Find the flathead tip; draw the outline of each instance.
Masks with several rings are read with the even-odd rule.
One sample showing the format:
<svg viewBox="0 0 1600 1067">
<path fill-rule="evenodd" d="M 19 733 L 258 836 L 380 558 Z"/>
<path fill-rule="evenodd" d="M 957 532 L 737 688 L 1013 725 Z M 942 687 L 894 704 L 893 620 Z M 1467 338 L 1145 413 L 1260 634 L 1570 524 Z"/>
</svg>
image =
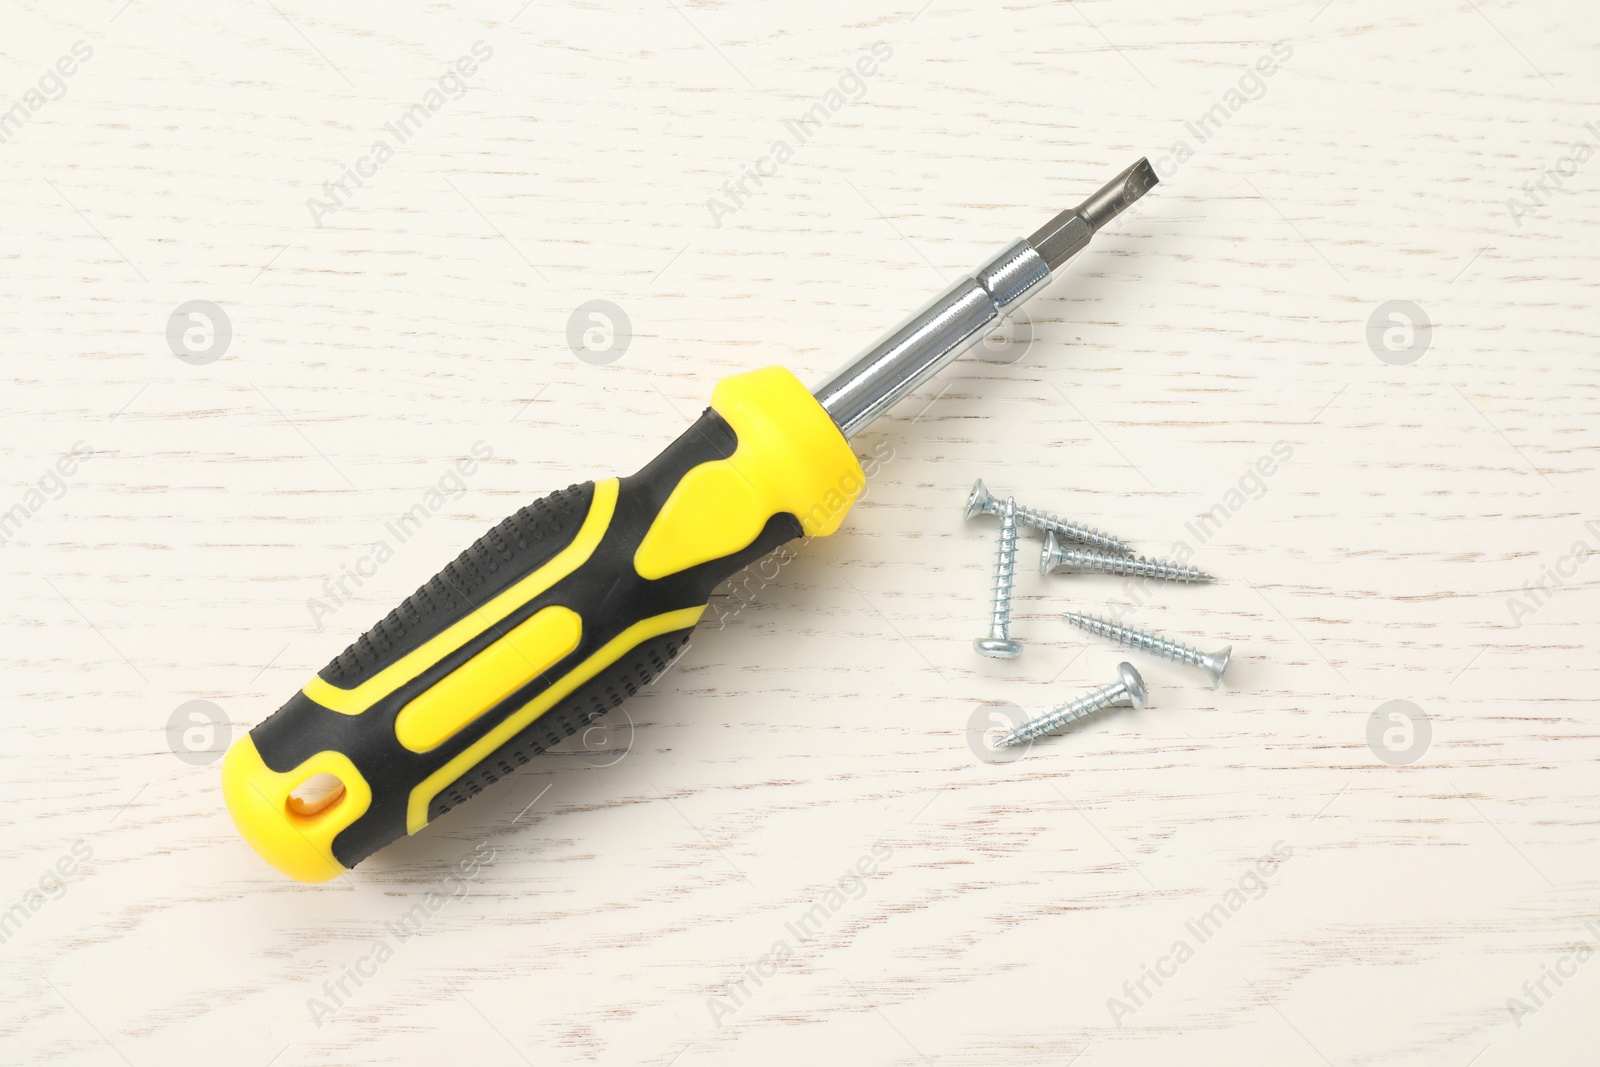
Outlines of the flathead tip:
<svg viewBox="0 0 1600 1067">
<path fill-rule="evenodd" d="M 1159 178 L 1147 158 L 1142 158 L 1114 178 L 1077 208 L 1093 232 L 1097 232 L 1142 197 L 1159 182 Z"/>
<path fill-rule="evenodd" d="M 1147 158 L 1141 158 L 1076 207 L 1062 211 L 1029 238 L 1029 243 L 1045 261 L 1052 273 L 1089 243 L 1091 237 L 1159 183 L 1159 178 Z"/>
</svg>

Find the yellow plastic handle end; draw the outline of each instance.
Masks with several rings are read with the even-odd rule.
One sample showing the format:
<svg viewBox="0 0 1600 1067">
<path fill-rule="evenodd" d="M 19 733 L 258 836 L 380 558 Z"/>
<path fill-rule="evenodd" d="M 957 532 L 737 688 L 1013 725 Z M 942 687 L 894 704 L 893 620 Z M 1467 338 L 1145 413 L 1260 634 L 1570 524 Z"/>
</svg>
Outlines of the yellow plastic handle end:
<svg viewBox="0 0 1600 1067">
<path fill-rule="evenodd" d="M 805 536 L 825 536 L 837 531 L 850 507 L 865 489 L 865 475 L 849 444 L 823 408 L 790 371 L 776 366 L 726 378 L 715 387 L 710 406 L 734 431 L 738 443 L 731 457 L 703 462 L 689 471 L 673 490 L 636 550 L 634 564 L 640 577 L 655 580 L 740 551 L 753 542 L 774 514 L 791 513 L 800 523 Z"/>
<path fill-rule="evenodd" d="M 321 751 L 287 774 L 275 772 L 265 765 L 251 736 L 247 735 L 230 747 L 222 766 L 222 784 L 227 807 L 240 834 L 262 858 L 279 871 L 299 881 L 311 883 L 327 881 L 348 870 L 333 856 L 332 839 L 370 807 L 371 789 L 347 757 L 334 751 Z M 311 811 L 292 793 L 315 775 L 332 774 L 343 787 L 325 803 Z"/>
</svg>

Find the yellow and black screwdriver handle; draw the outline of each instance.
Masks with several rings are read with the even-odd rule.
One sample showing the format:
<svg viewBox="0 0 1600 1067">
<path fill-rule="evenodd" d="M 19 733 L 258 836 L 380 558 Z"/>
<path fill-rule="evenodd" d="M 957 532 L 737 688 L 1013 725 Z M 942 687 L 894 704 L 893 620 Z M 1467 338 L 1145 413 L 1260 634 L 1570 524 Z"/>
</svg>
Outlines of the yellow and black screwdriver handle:
<svg viewBox="0 0 1600 1067">
<path fill-rule="evenodd" d="M 492 529 L 319 672 L 285 705 L 230 749 L 222 768 L 226 802 L 242 835 L 271 865 L 304 882 L 327 880 L 433 820 L 615 707 L 670 666 L 722 581 L 792 538 L 832 534 L 866 485 L 848 440 L 980 339 L 1049 281 L 1053 272 L 1159 180 L 1147 160 L 1139 160 L 1086 200 L 957 281 L 810 393 L 788 370 L 772 367 L 726 379 L 715 388 L 710 406 L 693 426 L 634 476 L 572 486 L 529 505 Z M 339 785 L 310 800 L 305 786 L 330 775 Z"/>
<path fill-rule="evenodd" d="M 865 486 L 863 471 L 839 428 L 809 391 L 785 368 L 771 367 L 722 380 L 701 418 L 636 475 L 576 485 L 538 500 L 498 524 L 321 670 L 280 709 L 230 748 L 222 770 L 225 799 L 240 833 L 271 865 L 302 882 L 331 879 L 395 839 L 412 833 L 618 705 L 665 670 L 688 640 L 716 585 L 792 538 L 832 534 Z M 332 775 L 340 782 L 319 805 L 290 794 L 316 775 Z"/>
</svg>

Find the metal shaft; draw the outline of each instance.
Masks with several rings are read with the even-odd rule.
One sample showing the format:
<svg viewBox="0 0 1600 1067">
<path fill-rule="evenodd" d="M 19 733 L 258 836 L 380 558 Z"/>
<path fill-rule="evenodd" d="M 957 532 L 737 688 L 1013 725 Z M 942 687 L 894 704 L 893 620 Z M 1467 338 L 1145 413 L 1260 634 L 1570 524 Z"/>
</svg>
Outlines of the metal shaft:
<svg viewBox="0 0 1600 1067">
<path fill-rule="evenodd" d="M 1022 650 L 1021 644 L 1011 638 L 1009 632 L 1018 535 L 1015 500 L 1009 497 L 1000 507 L 1001 525 L 997 543 L 991 603 L 990 632 L 985 636 L 974 641 L 974 648 L 981 654 L 992 658 L 1005 659 L 1015 658 Z"/>
<path fill-rule="evenodd" d="M 1041 553 L 1040 574 L 1047 574 L 1060 570 L 1081 571 L 1183 582 L 1213 582 L 1215 577 L 1194 567 L 1167 560 L 1116 554 L 1064 544 L 1054 532 L 1047 532 Z"/>
<path fill-rule="evenodd" d="M 1146 651 L 1170 660 L 1199 668 L 1211 677 L 1213 686 L 1220 686 L 1231 658 L 1231 645 L 1215 653 L 1205 653 L 1193 647 L 1152 632 L 1122 625 L 1096 616 L 1066 611 L 1062 616 L 1069 624 L 1135 649 Z"/>
<path fill-rule="evenodd" d="M 975 344 L 1051 279 L 1051 274 L 1086 245 L 1092 236 L 1159 181 L 1146 159 L 1140 160 L 1075 208 L 1065 210 L 1027 240 L 1018 240 L 969 276 L 961 278 L 812 391 L 846 438 L 852 437 Z"/>
<path fill-rule="evenodd" d="M 1125 662 L 1119 665 L 1119 677 L 1117 681 L 1060 705 L 1043 715 L 1025 722 L 994 742 L 994 748 L 1015 746 L 1044 735 L 1058 733 L 1073 722 L 1106 708 L 1120 706 L 1131 706 L 1142 710 L 1147 700 L 1147 693 L 1142 679 L 1132 665 Z"/>
</svg>

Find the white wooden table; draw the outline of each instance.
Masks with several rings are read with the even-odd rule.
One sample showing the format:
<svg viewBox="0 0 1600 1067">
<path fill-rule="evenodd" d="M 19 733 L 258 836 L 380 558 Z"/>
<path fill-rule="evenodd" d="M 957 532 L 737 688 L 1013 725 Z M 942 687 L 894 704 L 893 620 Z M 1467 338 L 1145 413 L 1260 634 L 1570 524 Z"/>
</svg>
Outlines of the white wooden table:
<svg viewBox="0 0 1600 1067">
<path fill-rule="evenodd" d="M 0 893 L 0 1062 L 60 1064 L 1017 1064 L 1580 1064 L 1594 1061 L 1600 915 L 1595 332 L 1600 28 L 1575 0 L 927 3 L 360 3 L 30 0 L 5 14 L 0 107 L 5 398 Z M 856 442 L 882 469 L 843 533 L 815 544 L 742 606 L 727 592 L 675 671 L 628 705 L 616 732 L 544 757 L 473 803 L 324 887 L 295 885 L 265 867 L 235 835 L 217 788 L 219 753 L 483 529 L 535 496 L 588 477 L 635 470 L 694 416 L 721 375 L 778 362 L 814 381 L 989 252 L 1144 155 L 1166 181 L 1032 304 L 1032 346 L 957 366 Z M 981 474 L 997 490 L 1123 534 L 1156 556 L 1187 548 L 1220 585 L 1152 587 L 1125 617 L 1238 657 L 1225 688 L 1070 630 L 1055 616 L 1130 600 L 1118 578 L 1021 576 L 1015 662 L 978 659 L 993 525 L 961 520 L 964 491 Z M 1145 672 L 1153 705 L 1105 715 L 1008 763 L 978 757 L 994 709 L 1043 709 L 1110 678 L 1124 657 Z M 579 319 L 616 359 L 568 346 L 573 311 L 597 298 L 622 308 L 629 326 Z M 386 524 L 421 503 L 427 520 L 401 543 Z M 493 456 L 457 485 L 449 471 L 477 446 Z"/>
</svg>

